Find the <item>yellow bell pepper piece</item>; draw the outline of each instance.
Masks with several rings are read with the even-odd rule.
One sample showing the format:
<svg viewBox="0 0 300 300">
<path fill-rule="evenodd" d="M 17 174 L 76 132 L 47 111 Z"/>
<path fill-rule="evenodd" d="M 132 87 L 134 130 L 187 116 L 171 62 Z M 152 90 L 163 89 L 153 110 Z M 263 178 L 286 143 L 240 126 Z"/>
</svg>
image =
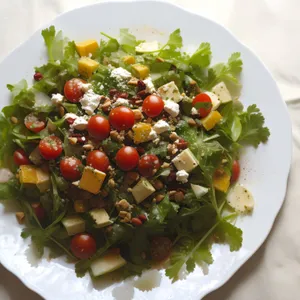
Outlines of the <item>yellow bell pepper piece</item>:
<svg viewBox="0 0 300 300">
<path fill-rule="evenodd" d="M 83 42 L 76 43 L 76 49 L 79 55 L 82 56 L 89 56 L 90 52 L 92 54 L 99 48 L 98 44 L 96 40 L 87 40 Z"/>
<path fill-rule="evenodd" d="M 81 178 L 79 184 L 79 188 L 80 188 L 89 192 L 95 194 L 99 193 L 106 176 L 106 174 L 90 167 L 85 167 Z"/>
<path fill-rule="evenodd" d="M 133 56 L 124 56 L 122 59 L 125 64 L 130 65 L 135 63 L 135 57 Z"/>
<path fill-rule="evenodd" d="M 218 124 L 222 118 L 222 115 L 217 111 L 211 111 L 205 118 L 201 119 L 201 122 L 204 128 L 208 131 L 212 129 L 216 126 L 217 122 Z"/>
<path fill-rule="evenodd" d="M 138 123 L 132 128 L 134 135 L 134 143 L 137 144 L 142 143 L 148 141 L 150 132 L 151 132 L 151 128 L 152 128 L 150 124 L 146 123 Z"/>
<path fill-rule="evenodd" d="M 81 57 L 78 62 L 78 72 L 83 76 L 87 78 L 91 77 L 94 71 L 98 68 L 99 64 L 98 62 L 87 57 Z"/>
<path fill-rule="evenodd" d="M 220 174 L 218 173 L 216 173 L 213 178 L 213 186 L 219 191 L 226 193 L 230 185 L 230 175 L 225 172 L 224 172 Z"/>
<path fill-rule="evenodd" d="M 35 166 L 27 165 L 22 165 L 20 166 L 19 175 L 19 179 L 21 184 L 37 184 L 38 181 L 36 168 Z"/>
<path fill-rule="evenodd" d="M 150 71 L 148 67 L 144 65 L 140 64 L 135 64 L 133 65 L 132 66 L 132 70 L 135 76 L 141 79 L 144 79 L 149 76 Z"/>
</svg>

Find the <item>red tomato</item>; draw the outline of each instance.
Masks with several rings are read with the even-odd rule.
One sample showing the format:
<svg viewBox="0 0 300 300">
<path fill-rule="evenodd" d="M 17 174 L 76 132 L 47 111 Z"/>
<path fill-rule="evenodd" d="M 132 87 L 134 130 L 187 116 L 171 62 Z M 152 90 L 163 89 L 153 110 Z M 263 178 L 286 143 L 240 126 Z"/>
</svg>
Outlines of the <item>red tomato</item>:
<svg viewBox="0 0 300 300">
<path fill-rule="evenodd" d="M 89 153 L 87 156 L 87 165 L 92 167 L 100 171 L 105 172 L 106 172 L 110 164 L 109 159 L 105 153 L 99 150 L 95 150 L 90 152 Z"/>
<path fill-rule="evenodd" d="M 233 161 L 232 169 L 231 182 L 236 182 L 238 179 L 240 175 L 240 166 L 239 161 L 235 160 L 236 161 Z"/>
<path fill-rule="evenodd" d="M 24 120 L 24 125 L 25 123 L 26 128 L 33 132 L 37 133 L 44 129 L 46 125 L 47 124 L 43 121 L 38 119 L 35 115 L 31 113 L 32 114 L 27 115 Z"/>
<path fill-rule="evenodd" d="M 116 155 L 116 162 L 120 169 L 121 169 L 124 171 L 128 171 L 133 169 L 138 165 L 139 159 L 139 155 L 136 149 L 132 147 L 128 146 L 125 146 L 119 150 Z"/>
<path fill-rule="evenodd" d="M 41 221 L 45 218 L 46 214 L 45 210 L 42 206 L 41 203 L 32 203 L 31 205 L 34 212 L 39 221 Z"/>
<path fill-rule="evenodd" d="M 118 131 L 130 129 L 134 124 L 135 119 L 133 111 L 129 108 L 124 106 L 119 106 L 117 107 L 112 109 L 109 115 L 109 121 L 112 126 Z"/>
<path fill-rule="evenodd" d="M 143 156 L 142 156 L 140 160 L 139 159 L 138 170 L 142 176 L 146 177 L 150 177 L 154 175 L 160 167 L 160 163 L 158 157 L 155 155 L 151 154 L 147 154 Z"/>
<path fill-rule="evenodd" d="M 85 83 L 85 81 L 81 79 L 75 78 L 73 78 L 65 83 L 64 90 L 64 95 L 70 102 L 75 103 L 79 102 L 84 93 L 82 90 L 81 83 Z"/>
<path fill-rule="evenodd" d="M 60 170 L 62 175 L 66 180 L 75 181 L 79 179 L 80 179 L 81 175 L 80 166 L 82 166 L 82 164 L 80 160 L 75 157 L 64 157 L 60 162 Z"/>
<path fill-rule="evenodd" d="M 110 132 L 110 125 L 107 119 L 102 116 L 98 115 L 94 115 L 96 116 L 93 116 L 89 119 L 87 128 L 90 135 L 92 137 L 98 140 L 103 140 L 107 138 L 109 136 Z"/>
<path fill-rule="evenodd" d="M 200 115 L 200 117 L 206 117 L 210 112 L 212 108 L 212 103 L 211 99 L 208 95 L 204 93 L 201 93 L 197 95 L 196 96 L 193 100 L 192 104 L 194 107 L 196 103 L 207 103 L 209 106 L 209 108 L 202 107 L 198 109 L 198 111 Z"/>
<path fill-rule="evenodd" d="M 172 243 L 170 239 L 166 237 L 154 237 L 151 242 L 150 250 L 152 258 L 155 261 L 161 261 L 167 259 L 171 253 L 172 247 Z"/>
<path fill-rule="evenodd" d="M 27 165 L 31 164 L 31 163 L 26 153 L 23 149 L 19 149 L 14 152 L 13 157 L 15 164 L 19 166 L 22 165 Z"/>
<path fill-rule="evenodd" d="M 41 140 L 39 144 L 39 149 L 41 154 L 44 158 L 48 160 L 55 159 L 62 153 L 62 141 L 57 137 L 53 135 L 49 136 L 48 136 Z"/>
<path fill-rule="evenodd" d="M 81 233 L 74 236 L 71 241 L 71 250 L 72 252 L 77 258 L 82 259 L 87 259 L 93 255 L 96 251 L 96 242 L 94 238 L 90 235 L 85 233 Z"/>
<path fill-rule="evenodd" d="M 159 97 L 155 95 L 148 95 L 143 102 L 143 106 L 142 107 L 145 114 L 149 117 L 155 117 L 159 115 L 162 111 L 164 107 L 164 103 L 161 97 Z"/>
</svg>

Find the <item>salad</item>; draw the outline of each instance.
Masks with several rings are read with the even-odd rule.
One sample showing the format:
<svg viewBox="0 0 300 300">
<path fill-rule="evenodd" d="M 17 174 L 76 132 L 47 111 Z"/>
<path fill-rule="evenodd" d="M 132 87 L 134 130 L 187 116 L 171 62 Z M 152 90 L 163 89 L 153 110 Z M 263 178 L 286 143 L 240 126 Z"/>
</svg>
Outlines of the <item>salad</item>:
<svg viewBox="0 0 300 300">
<path fill-rule="evenodd" d="M 88 272 L 95 277 L 117 270 L 124 276 L 140 275 L 143 270 L 155 266 L 165 266 L 167 276 L 173 281 L 179 278 L 181 269 L 191 273 L 196 266 L 213 263 L 211 249 L 212 243 L 227 243 L 232 251 L 238 251 L 242 244 L 242 231 L 233 224 L 237 216 L 253 209 L 254 201 L 250 191 L 237 182 L 240 174 L 239 153 L 246 146 L 257 147 L 268 140 L 270 132 L 264 125 L 264 118 L 255 104 L 245 108 L 238 98 L 241 85 L 238 79 L 243 67 L 240 53 L 232 53 L 227 62 L 210 65 L 212 55 L 209 43 L 202 43 L 193 54 L 184 52 L 179 28 L 171 33 L 166 44 L 138 40 L 126 29 L 121 29 L 118 39 L 103 33 L 100 43 L 95 40 L 69 41 L 52 26 L 42 31 L 48 54 L 48 63 L 35 68 L 32 85 L 23 80 L 7 86 L 11 93 L 11 105 L 4 107 L 0 116 L 0 153 L 1 167 L 10 169 L 12 175 L 8 181 L 0 184 L 0 199 L 5 200 L 16 199 L 20 209 L 16 214 L 18 222 L 26 225 L 21 233 L 23 238 L 30 238 L 38 256 L 43 257 L 45 247 L 50 249 L 50 259 L 63 255 L 75 264 L 75 272 L 80 278 Z"/>
</svg>

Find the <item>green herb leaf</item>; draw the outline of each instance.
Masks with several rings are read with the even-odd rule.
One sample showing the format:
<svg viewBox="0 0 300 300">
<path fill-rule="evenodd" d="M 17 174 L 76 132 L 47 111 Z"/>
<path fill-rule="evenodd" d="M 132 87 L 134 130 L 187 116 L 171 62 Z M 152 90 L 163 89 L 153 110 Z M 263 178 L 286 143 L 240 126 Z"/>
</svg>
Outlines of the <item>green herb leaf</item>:
<svg viewBox="0 0 300 300">
<path fill-rule="evenodd" d="M 42 30 L 42 35 L 44 39 L 47 48 L 49 60 L 52 61 L 58 60 L 62 60 L 63 58 L 63 47 L 64 43 L 63 38 L 62 31 L 59 31 L 56 35 L 56 31 L 54 26 L 51 26 L 47 29 Z"/>
<path fill-rule="evenodd" d="M 208 43 L 201 43 L 199 47 L 195 52 L 190 58 L 189 62 L 192 64 L 194 64 L 202 68 L 208 67 L 210 63 L 211 57 L 211 51 L 210 44 Z"/>
<path fill-rule="evenodd" d="M 129 34 L 129 29 L 125 28 L 121 29 L 120 30 L 120 44 L 122 48 L 125 52 L 135 54 L 135 48 L 137 45 L 138 44 L 136 40 L 135 36 L 130 33 Z"/>
</svg>

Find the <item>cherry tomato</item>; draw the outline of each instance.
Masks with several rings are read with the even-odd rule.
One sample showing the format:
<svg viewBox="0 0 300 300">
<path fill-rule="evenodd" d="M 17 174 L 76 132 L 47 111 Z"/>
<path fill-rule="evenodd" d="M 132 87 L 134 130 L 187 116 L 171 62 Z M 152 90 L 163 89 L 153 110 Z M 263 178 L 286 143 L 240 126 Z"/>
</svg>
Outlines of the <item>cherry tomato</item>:
<svg viewBox="0 0 300 300">
<path fill-rule="evenodd" d="M 155 95 L 148 95 L 143 102 L 143 106 L 142 107 L 145 114 L 149 117 L 155 117 L 159 115 L 162 111 L 164 107 L 164 103 L 161 97 L 159 97 Z"/>
<path fill-rule="evenodd" d="M 35 115 L 31 113 L 32 114 L 27 115 L 24 120 L 24 125 L 25 123 L 26 128 L 33 132 L 37 133 L 44 129 L 46 125 L 47 124 L 43 121 L 38 119 Z"/>
<path fill-rule="evenodd" d="M 64 157 L 60 162 L 60 170 L 62 175 L 66 180 L 75 181 L 79 179 L 80 179 L 81 175 L 80 166 L 81 168 L 82 164 L 80 160 L 75 157 Z"/>
<path fill-rule="evenodd" d="M 39 221 L 41 221 L 45 218 L 46 214 L 45 210 L 42 206 L 41 203 L 32 203 L 31 205 L 34 212 Z"/>
<path fill-rule="evenodd" d="M 99 150 L 95 150 L 90 152 L 89 153 L 87 156 L 87 164 L 95 169 L 100 170 L 98 171 L 106 172 L 109 166 L 109 159 L 105 153 Z"/>
<path fill-rule="evenodd" d="M 124 171 L 128 171 L 133 169 L 138 165 L 139 159 L 139 155 L 136 149 L 132 147 L 128 146 L 125 146 L 119 150 L 116 155 L 116 162 L 120 169 L 121 169 Z"/>
<path fill-rule="evenodd" d="M 107 138 L 109 136 L 110 132 L 110 125 L 107 119 L 102 116 L 98 115 L 94 115 L 96 116 L 93 116 L 89 119 L 87 128 L 90 135 L 92 137 L 98 140 L 103 140 Z"/>
<path fill-rule="evenodd" d="M 150 250 L 152 258 L 155 261 L 161 261 L 167 259 L 171 253 L 172 247 L 172 243 L 170 239 L 166 237 L 154 237 L 151 242 Z"/>
<path fill-rule="evenodd" d="M 84 80 L 76 78 L 73 78 L 65 83 L 64 90 L 64 95 L 70 102 L 75 103 L 79 102 L 84 93 L 82 89 L 82 88 L 81 84 L 86 82 Z"/>
<path fill-rule="evenodd" d="M 143 156 L 142 156 L 140 160 L 139 159 L 138 170 L 142 176 L 146 177 L 150 177 L 154 175 L 160 167 L 160 163 L 158 157 L 155 155 L 151 154 L 147 154 Z"/>
<path fill-rule="evenodd" d="M 112 126 L 118 131 L 130 129 L 134 124 L 135 119 L 133 111 L 129 108 L 124 106 L 119 106 L 117 107 L 112 109 L 109 115 L 109 121 Z"/>
<path fill-rule="evenodd" d="M 85 233 L 81 233 L 74 236 L 71 241 L 71 250 L 72 252 L 77 258 L 82 259 L 87 259 L 93 255 L 96 251 L 96 242 L 94 238 L 90 235 Z"/>
<path fill-rule="evenodd" d="M 57 137 L 53 135 L 49 136 L 48 136 L 41 140 L 39 144 L 39 149 L 41 154 L 44 158 L 48 160 L 55 159 L 62 153 L 62 141 Z"/>
<path fill-rule="evenodd" d="M 192 105 L 195 106 L 197 102 L 198 103 L 206 103 L 210 106 L 208 108 L 202 107 L 201 106 L 198 110 L 200 117 L 206 117 L 210 112 L 212 108 L 212 103 L 211 99 L 208 95 L 204 93 L 201 93 L 197 95 L 196 96 L 193 100 Z"/>
<path fill-rule="evenodd" d="M 26 153 L 23 149 L 19 149 L 14 152 L 13 157 L 15 164 L 19 166 L 22 165 L 27 165 L 31 164 L 31 163 Z"/>
<path fill-rule="evenodd" d="M 236 182 L 238 179 L 240 175 L 240 166 L 239 161 L 235 160 L 236 161 L 233 161 L 232 169 L 231 182 Z"/>
</svg>

